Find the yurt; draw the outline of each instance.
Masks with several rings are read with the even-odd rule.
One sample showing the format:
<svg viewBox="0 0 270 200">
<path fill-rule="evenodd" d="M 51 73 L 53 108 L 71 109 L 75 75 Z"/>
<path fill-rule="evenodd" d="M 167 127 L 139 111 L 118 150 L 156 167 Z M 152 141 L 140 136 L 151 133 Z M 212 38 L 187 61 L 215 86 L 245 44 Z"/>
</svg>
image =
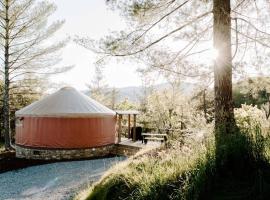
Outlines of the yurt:
<svg viewBox="0 0 270 200">
<path fill-rule="evenodd" d="M 116 125 L 116 113 L 108 108 L 71 87 L 65 87 L 54 93 L 44 98 L 39 101 L 35 102 L 16 112 L 16 133 L 15 137 L 16 155 L 17 157 L 35 159 L 71 159 L 91 157 L 102 156 L 109 154 L 115 143 Z"/>
</svg>

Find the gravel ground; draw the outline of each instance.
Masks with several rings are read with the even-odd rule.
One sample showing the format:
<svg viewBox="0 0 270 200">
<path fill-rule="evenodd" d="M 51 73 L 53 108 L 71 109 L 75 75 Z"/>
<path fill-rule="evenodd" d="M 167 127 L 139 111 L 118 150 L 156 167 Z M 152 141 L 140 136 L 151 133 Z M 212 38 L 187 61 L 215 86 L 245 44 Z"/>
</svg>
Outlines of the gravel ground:
<svg viewBox="0 0 270 200">
<path fill-rule="evenodd" d="M 19 200 L 62 200 L 71 199 L 79 189 L 85 187 L 90 183 L 98 180 L 109 167 L 118 162 L 125 159 L 122 157 L 114 157 L 112 158 L 108 158 L 89 160 L 81 161 L 63 162 L 30 167 L 24 169 L 16 170 L 0 174 L 0 200 L 12 200 L 14 199 Z"/>
</svg>

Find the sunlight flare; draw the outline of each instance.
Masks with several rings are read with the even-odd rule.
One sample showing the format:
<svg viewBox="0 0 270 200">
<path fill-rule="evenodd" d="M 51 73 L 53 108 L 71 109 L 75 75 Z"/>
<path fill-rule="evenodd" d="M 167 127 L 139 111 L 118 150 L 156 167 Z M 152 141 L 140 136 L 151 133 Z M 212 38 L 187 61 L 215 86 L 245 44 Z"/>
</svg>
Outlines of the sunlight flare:
<svg viewBox="0 0 270 200">
<path fill-rule="evenodd" d="M 219 54 L 218 50 L 215 48 L 211 48 L 209 52 L 209 58 L 214 61 L 215 60 L 218 58 Z"/>
</svg>

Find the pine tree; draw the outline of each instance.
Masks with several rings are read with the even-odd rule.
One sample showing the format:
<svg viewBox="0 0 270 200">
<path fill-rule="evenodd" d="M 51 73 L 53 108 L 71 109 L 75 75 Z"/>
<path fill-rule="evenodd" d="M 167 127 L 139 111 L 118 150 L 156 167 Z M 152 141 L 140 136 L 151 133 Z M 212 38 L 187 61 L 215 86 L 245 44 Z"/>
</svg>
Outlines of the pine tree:
<svg viewBox="0 0 270 200">
<path fill-rule="evenodd" d="M 28 75 L 33 75 L 32 77 L 38 78 L 42 75 L 47 75 L 63 71 L 64 69 L 55 69 L 51 68 L 59 61 L 59 50 L 65 45 L 66 41 L 57 42 L 51 45 L 49 45 L 47 41 L 56 31 L 60 29 L 64 22 L 62 21 L 58 21 L 48 25 L 48 17 L 54 12 L 56 8 L 53 4 L 46 1 L 26 0 L 1 0 L 0 3 L 1 8 L 0 19 L 0 25 L 1 31 L 0 35 L 1 41 L 1 58 L 3 62 L 3 67 L 1 70 L 4 76 L 3 112 L 5 141 L 5 148 L 9 150 L 10 144 L 10 91 L 15 87 L 16 81 L 21 80 Z M 18 87 L 24 87 L 22 84 Z"/>
</svg>

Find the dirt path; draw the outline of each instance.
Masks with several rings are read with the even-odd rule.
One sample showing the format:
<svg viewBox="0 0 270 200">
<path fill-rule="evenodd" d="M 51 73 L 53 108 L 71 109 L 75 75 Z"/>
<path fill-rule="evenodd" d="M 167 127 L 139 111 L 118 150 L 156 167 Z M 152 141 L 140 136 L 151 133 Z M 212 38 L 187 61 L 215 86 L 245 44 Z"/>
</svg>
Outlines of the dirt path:
<svg viewBox="0 0 270 200">
<path fill-rule="evenodd" d="M 107 158 L 81 161 L 63 162 L 30 167 L 24 169 L 16 170 L 0 174 L 0 200 L 7 200 L 16 199 L 25 200 L 63 200 L 70 199 L 78 190 L 80 188 L 84 187 L 88 184 L 95 181 L 112 165 L 123 160 L 123 157 L 115 157 L 111 158 Z"/>
</svg>

